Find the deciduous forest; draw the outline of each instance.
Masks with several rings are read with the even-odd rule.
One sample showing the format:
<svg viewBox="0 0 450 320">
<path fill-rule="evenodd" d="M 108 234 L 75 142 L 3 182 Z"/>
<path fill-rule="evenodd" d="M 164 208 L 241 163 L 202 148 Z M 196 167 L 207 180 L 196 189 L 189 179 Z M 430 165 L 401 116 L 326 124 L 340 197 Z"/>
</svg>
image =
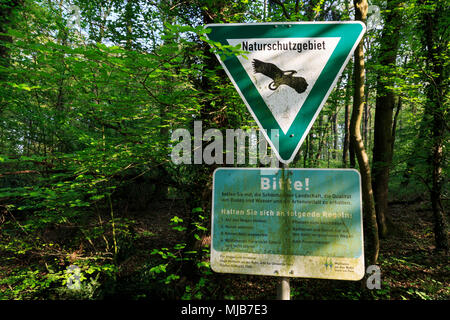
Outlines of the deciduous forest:
<svg viewBox="0 0 450 320">
<path fill-rule="evenodd" d="M 212 174 L 217 167 L 273 167 L 273 161 L 250 162 L 250 140 L 245 146 L 246 159 L 238 161 L 224 151 L 210 164 L 195 157 L 211 143 L 212 135 L 194 142 L 196 126 L 201 120 L 201 130 L 215 129 L 224 136 L 229 129 L 260 130 L 215 55 L 232 54 L 242 49 L 208 40 L 206 24 L 223 23 L 325 21 L 362 21 L 368 28 L 289 168 L 354 168 L 361 173 L 362 189 L 365 266 L 379 266 L 380 287 L 367 286 L 369 273 L 360 281 L 290 278 L 292 300 L 446 300 L 450 299 L 448 252 L 449 170 L 449 2 L 428 0 L 229 0 L 0 0 L 0 300 L 119 300 L 263 300 L 276 298 L 278 277 L 217 273 L 210 266 Z M 182 138 L 174 134 L 178 128 L 187 130 L 193 146 L 185 155 L 191 163 L 173 161 L 173 152 Z M 272 150 L 265 145 L 268 157 Z"/>
</svg>

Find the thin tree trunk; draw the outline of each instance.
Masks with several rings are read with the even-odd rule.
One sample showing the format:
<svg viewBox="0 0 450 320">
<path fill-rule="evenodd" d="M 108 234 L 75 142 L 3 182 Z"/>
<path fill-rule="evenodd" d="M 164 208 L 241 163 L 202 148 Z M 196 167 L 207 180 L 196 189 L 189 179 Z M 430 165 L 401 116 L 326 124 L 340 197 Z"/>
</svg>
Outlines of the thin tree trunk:
<svg viewBox="0 0 450 320">
<path fill-rule="evenodd" d="M 134 13 L 133 12 L 133 1 L 135 0 L 127 0 L 125 7 L 125 11 L 126 29 L 125 33 L 126 35 L 126 43 L 125 48 L 130 51 L 133 45 L 133 40 L 132 27 L 133 23 L 132 21 Z"/>
<path fill-rule="evenodd" d="M 353 140 L 350 137 L 349 142 L 349 156 L 350 168 L 355 168 L 356 166 L 356 161 L 355 148 Z M 350 136 L 350 133 L 349 134 Z"/>
<path fill-rule="evenodd" d="M 394 151 L 394 147 L 396 134 L 398 123 L 398 118 L 402 105 L 402 99 L 400 95 L 398 98 L 397 104 L 396 111 L 394 115 L 393 123 L 392 128 L 392 146 L 391 152 L 393 156 Z"/>
<path fill-rule="evenodd" d="M 333 146 L 332 155 L 332 159 L 335 160 L 337 159 L 338 139 L 338 117 L 337 112 L 336 111 L 333 117 Z"/>
<path fill-rule="evenodd" d="M 397 0 L 389 0 L 387 3 L 387 11 L 385 19 L 385 26 L 380 41 L 379 64 L 385 67 L 386 71 L 378 73 L 377 78 L 377 91 L 375 117 L 373 158 L 373 180 L 372 184 L 374 195 L 379 231 L 381 237 L 385 237 L 388 232 L 390 221 L 388 224 L 388 194 L 389 172 L 392 159 L 393 141 L 392 129 L 393 125 L 392 121 L 395 104 L 395 96 L 393 91 L 388 88 L 394 86 L 393 73 L 396 69 L 395 64 L 399 43 L 400 28 L 402 21 L 402 15 L 400 9 L 404 2 Z"/>
<path fill-rule="evenodd" d="M 369 113 L 368 102 L 369 98 L 368 89 L 366 85 L 365 90 L 364 101 L 365 99 L 363 114 L 363 119 L 362 128 L 363 134 L 362 132 L 364 142 L 367 147 L 368 148 L 369 148 L 368 135 L 369 117 Z"/>
<path fill-rule="evenodd" d="M 368 112 L 368 135 L 367 139 L 366 148 L 368 150 L 373 147 L 373 138 L 372 113 L 371 108 L 369 105 Z"/>
<path fill-rule="evenodd" d="M 320 115 L 319 113 L 318 126 L 316 127 L 318 131 L 317 136 L 318 134 L 318 145 L 316 154 L 314 162 L 314 165 L 317 166 L 321 158 L 322 148 L 324 143 L 325 137 L 326 134 L 324 133 L 323 126 L 323 113 L 321 113 Z"/>
<path fill-rule="evenodd" d="M 364 231 L 366 250 L 366 259 L 369 264 L 376 264 L 379 252 L 379 245 L 378 230 L 371 181 L 371 171 L 369 163 L 369 159 L 365 149 L 361 134 L 360 126 L 364 108 L 365 73 L 363 39 L 362 39 L 355 51 L 354 56 L 354 92 L 353 107 L 350 125 L 350 134 L 354 147 L 360 170 L 362 190 L 363 208 Z M 367 15 L 368 5 L 367 0 L 354 0 L 355 12 L 355 19 L 365 23 Z"/>
<path fill-rule="evenodd" d="M 7 69 L 10 65 L 10 54 L 9 49 L 6 44 L 8 43 L 12 43 L 12 37 L 8 35 L 1 35 L 7 33 L 13 19 L 13 12 L 17 7 L 21 6 L 23 2 L 20 0 L 12 0 L 7 3 L 3 4 L 0 10 L 0 67 Z M 0 70 L 0 91 L 3 93 L 7 85 L 8 71 Z M 0 94 L 0 116 L 6 105 L 6 98 L 4 94 Z"/>
<path fill-rule="evenodd" d="M 332 104 L 334 107 L 334 112 L 332 115 L 332 131 L 333 147 L 331 152 L 331 156 L 333 160 L 337 160 L 338 139 L 338 110 L 338 101 L 340 97 L 337 93 L 334 98 Z M 337 84 L 336 88 L 340 88 L 343 76 L 340 76 Z M 328 157 L 328 161 L 329 163 L 329 159 Z"/>
<path fill-rule="evenodd" d="M 305 149 L 303 161 L 303 167 L 306 168 L 307 166 L 307 159 L 309 155 L 309 145 L 310 135 L 307 135 L 305 143 Z"/>
<path fill-rule="evenodd" d="M 426 94 L 427 98 L 426 107 L 426 114 L 432 115 L 431 130 L 431 138 L 432 146 L 430 151 L 432 175 L 432 185 L 430 195 L 434 220 L 434 228 L 436 247 L 437 250 L 449 251 L 448 241 L 446 216 L 442 201 L 442 189 L 444 180 L 443 171 L 443 166 L 445 162 L 444 144 L 447 127 L 445 118 L 447 109 L 444 105 L 446 95 L 446 90 L 448 90 L 449 68 L 444 57 L 449 44 L 449 40 L 445 33 L 444 26 L 448 25 L 447 20 L 448 5 L 443 2 L 435 2 L 433 10 L 429 2 L 423 0 L 419 2 L 421 3 L 423 12 L 421 16 L 422 42 L 426 56 L 426 67 L 427 79 L 429 83 L 426 88 Z"/>
<path fill-rule="evenodd" d="M 350 101 L 351 89 L 350 82 L 352 74 L 352 67 L 351 69 L 349 65 L 348 69 L 346 93 L 345 94 L 345 112 L 344 116 L 345 120 L 344 129 L 343 154 L 343 165 L 345 168 L 348 167 L 348 157 L 349 153 L 350 137 L 349 131 L 350 121 Z"/>
<path fill-rule="evenodd" d="M 421 120 L 417 136 L 414 141 L 414 144 L 411 150 L 411 152 L 407 160 L 406 167 L 404 172 L 402 176 L 402 180 L 400 185 L 402 189 L 406 189 L 408 186 L 411 179 L 412 174 L 414 171 L 416 166 L 416 162 L 417 158 L 423 154 L 424 150 L 424 144 L 428 130 L 426 129 L 430 126 L 430 122 L 425 115 Z"/>
</svg>

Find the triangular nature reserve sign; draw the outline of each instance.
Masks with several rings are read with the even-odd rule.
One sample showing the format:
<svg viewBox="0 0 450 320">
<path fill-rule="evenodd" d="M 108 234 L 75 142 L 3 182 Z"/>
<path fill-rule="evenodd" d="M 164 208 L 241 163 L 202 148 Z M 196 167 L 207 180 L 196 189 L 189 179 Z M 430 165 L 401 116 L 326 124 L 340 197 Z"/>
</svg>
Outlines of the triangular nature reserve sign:
<svg viewBox="0 0 450 320">
<path fill-rule="evenodd" d="M 208 39 L 219 43 L 223 46 L 237 46 L 246 53 L 236 55 L 226 55 L 217 57 L 280 161 L 287 164 L 292 161 L 350 58 L 365 31 L 365 25 L 359 22 L 277 22 L 275 23 L 209 24 L 205 26 L 211 30 L 207 35 Z"/>
</svg>

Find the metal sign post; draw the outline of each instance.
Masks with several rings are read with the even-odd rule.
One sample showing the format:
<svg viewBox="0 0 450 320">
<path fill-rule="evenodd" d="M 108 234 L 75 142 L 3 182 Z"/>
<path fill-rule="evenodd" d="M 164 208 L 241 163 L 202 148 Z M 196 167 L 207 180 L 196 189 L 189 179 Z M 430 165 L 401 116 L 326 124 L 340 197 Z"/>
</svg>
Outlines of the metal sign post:
<svg viewBox="0 0 450 320">
<path fill-rule="evenodd" d="M 277 300 L 290 300 L 290 282 L 289 278 L 285 277 L 284 277 L 280 279 L 277 285 Z"/>
<path fill-rule="evenodd" d="M 290 279 L 287 277 L 283 277 L 281 278 L 280 278 L 277 284 L 277 300 L 290 300 Z M 288 168 L 288 164 L 282 163 L 281 166 L 282 170 L 284 170 Z"/>
</svg>

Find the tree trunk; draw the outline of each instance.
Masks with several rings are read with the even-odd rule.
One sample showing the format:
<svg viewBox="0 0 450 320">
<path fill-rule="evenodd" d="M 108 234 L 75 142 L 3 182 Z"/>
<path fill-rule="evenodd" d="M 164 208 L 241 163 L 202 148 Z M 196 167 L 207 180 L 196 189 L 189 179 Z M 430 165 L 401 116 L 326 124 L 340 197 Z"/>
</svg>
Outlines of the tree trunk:
<svg viewBox="0 0 450 320">
<path fill-rule="evenodd" d="M 13 17 L 12 12 L 18 7 L 22 5 L 22 0 L 12 0 L 8 3 L 2 4 L 0 12 L 0 67 L 5 69 L 9 67 L 10 63 L 10 55 L 8 47 L 4 44 L 8 43 L 12 43 L 12 37 L 8 35 L 1 35 L 1 33 L 7 33 L 10 26 L 12 22 Z M 8 71 L 0 70 L 0 91 L 3 93 L 7 85 Z M 6 99 L 4 95 L 0 93 L 0 116 L 6 104 Z"/>
<path fill-rule="evenodd" d="M 310 141 L 309 143 L 310 137 L 309 139 L 310 135 L 307 135 L 305 141 L 305 148 L 303 160 L 303 167 L 306 168 L 307 166 L 307 161 L 309 154 L 309 147 Z"/>
<path fill-rule="evenodd" d="M 364 231 L 366 251 L 366 259 L 369 264 L 376 264 L 378 258 L 379 246 L 378 230 L 372 189 L 371 180 L 371 171 L 369 163 L 369 159 L 365 149 L 361 134 L 360 126 L 364 108 L 365 72 L 364 59 L 363 38 L 354 52 L 354 90 L 353 107 L 350 125 L 350 137 L 354 147 L 360 170 L 361 177 L 363 208 Z M 355 12 L 355 19 L 365 23 L 367 15 L 368 5 L 367 0 L 354 0 Z"/>
<path fill-rule="evenodd" d="M 332 159 L 335 160 L 337 159 L 338 139 L 338 118 L 337 110 L 333 116 L 333 146 L 332 155 Z"/>
<path fill-rule="evenodd" d="M 414 141 L 414 143 L 407 161 L 405 170 L 402 176 L 402 180 L 400 185 L 402 189 L 406 189 L 409 185 L 412 174 L 415 170 L 417 158 L 422 155 L 425 149 L 424 144 L 427 134 L 427 129 L 430 125 L 430 121 L 427 118 L 426 114 L 421 120 L 417 136 Z"/>
<path fill-rule="evenodd" d="M 447 129 L 446 120 L 447 109 L 444 104 L 449 84 L 449 67 L 446 60 L 446 53 L 449 43 L 445 28 L 448 24 L 447 19 L 448 5 L 444 2 L 430 2 L 423 0 L 419 2 L 422 5 L 421 26 L 422 43 L 426 57 L 426 75 L 428 84 L 425 89 L 427 99 L 424 113 L 432 115 L 431 124 L 431 147 L 430 154 L 431 158 L 432 184 L 430 195 L 434 220 L 434 228 L 436 247 L 437 250 L 449 251 L 448 241 L 446 217 L 442 201 L 442 190 L 444 179 L 442 170 L 445 162 L 444 143 Z"/>
<path fill-rule="evenodd" d="M 373 178 L 372 185 L 374 193 L 375 205 L 380 236 L 385 237 L 388 232 L 388 194 L 389 172 L 390 166 L 392 159 L 392 146 L 393 142 L 392 129 L 393 125 L 392 121 L 395 104 L 395 96 L 393 91 L 388 88 L 394 86 L 393 74 L 396 68 L 395 63 L 399 44 L 400 28 L 402 21 L 401 7 L 404 2 L 397 0 L 389 0 L 387 3 L 387 11 L 385 19 L 385 24 L 380 41 L 379 60 L 379 64 L 385 68 L 385 72 L 379 72 L 377 76 L 377 88 L 374 135 L 373 162 L 372 173 L 373 171 Z"/>
<path fill-rule="evenodd" d="M 369 148 L 368 134 L 369 126 L 369 111 L 368 104 L 369 98 L 368 89 L 366 86 L 365 90 L 364 101 L 365 99 L 364 106 L 363 115 L 362 132 L 363 140 L 366 147 Z"/>
<path fill-rule="evenodd" d="M 391 148 L 392 146 L 391 152 L 393 156 L 395 140 L 398 123 L 398 118 L 402 105 L 402 99 L 400 95 L 398 98 L 396 110 L 393 120 L 392 131 L 392 143 Z"/>
<path fill-rule="evenodd" d="M 349 156 L 350 168 L 355 168 L 356 166 L 355 149 L 355 147 L 352 139 L 349 139 Z M 350 133 L 349 134 L 350 136 Z"/>
<path fill-rule="evenodd" d="M 350 88 L 351 90 L 350 82 L 352 74 L 352 67 L 351 69 L 349 65 L 348 69 L 346 93 L 345 94 L 345 114 L 344 116 L 345 120 L 344 129 L 343 152 L 343 165 L 346 169 L 348 166 L 348 160 L 350 141 L 349 126 L 350 128 L 350 97 L 351 93 Z"/>
<path fill-rule="evenodd" d="M 125 13 L 126 28 L 125 33 L 126 39 L 126 43 L 125 47 L 127 50 L 131 50 L 133 45 L 133 39 L 132 28 L 133 22 L 132 20 L 134 15 L 133 10 L 133 0 L 127 0 L 125 7 Z"/>
<path fill-rule="evenodd" d="M 332 137 L 333 147 L 331 151 L 331 156 L 333 160 L 337 160 L 338 139 L 338 110 L 339 112 L 338 106 L 340 97 L 341 96 L 336 94 L 334 100 L 333 98 L 332 105 L 334 106 L 334 110 L 332 116 L 331 114 L 332 125 L 331 130 L 332 128 Z M 340 76 L 337 84 L 336 88 L 340 88 L 343 76 Z M 329 157 L 328 160 L 329 162 Z"/>
<path fill-rule="evenodd" d="M 319 116 L 318 122 L 318 126 L 315 128 L 317 129 L 318 143 L 317 150 L 314 162 L 313 162 L 315 167 L 316 166 L 319 164 L 319 159 L 320 161 L 322 153 L 322 149 L 324 142 L 325 138 L 325 134 L 323 128 L 323 113 L 320 113 Z"/>
</svg>

